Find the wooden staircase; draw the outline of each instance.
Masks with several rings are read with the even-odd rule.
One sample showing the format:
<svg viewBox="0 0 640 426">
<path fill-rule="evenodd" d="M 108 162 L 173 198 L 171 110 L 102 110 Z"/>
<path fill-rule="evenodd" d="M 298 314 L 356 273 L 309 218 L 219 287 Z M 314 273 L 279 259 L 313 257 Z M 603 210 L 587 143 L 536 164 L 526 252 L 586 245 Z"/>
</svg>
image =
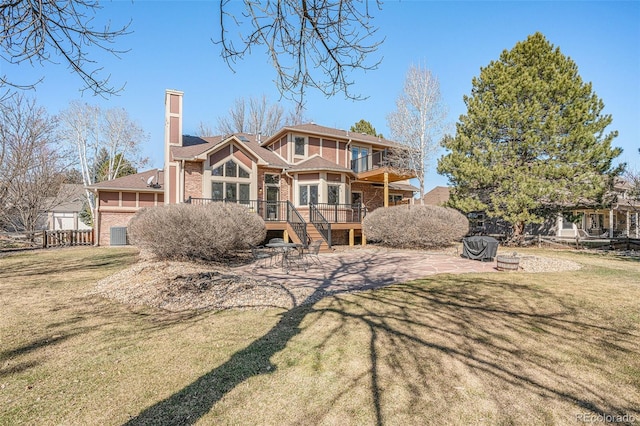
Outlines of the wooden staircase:
<svg viewBox="0 0 640 426">
<path fill-rule="evenodd" d="M 322 240 L 322 243 L 320 247 L 320 253 L 329 253 L 333 251 L 333 249 L 331 249 L 318 231 L 313 224 L 309 223 L 307 225 L 307 233 L 309 237 L 312 241 L 318 240 Z"/>
<path fill-rule="evenodd" d="M 309 238 L 313 241 L 318 240 L 323 240 L 320 248 L 320 253 L 329 253 L 333 251 L 324 240 L 321 235 L 312 223 L 307 223 L 307 233 Z M 287 223 L 286 228 L 289 237 L 293 242 L 298 243 L 303 243 L 299 238 L 291 226 Z"/>
</svg>

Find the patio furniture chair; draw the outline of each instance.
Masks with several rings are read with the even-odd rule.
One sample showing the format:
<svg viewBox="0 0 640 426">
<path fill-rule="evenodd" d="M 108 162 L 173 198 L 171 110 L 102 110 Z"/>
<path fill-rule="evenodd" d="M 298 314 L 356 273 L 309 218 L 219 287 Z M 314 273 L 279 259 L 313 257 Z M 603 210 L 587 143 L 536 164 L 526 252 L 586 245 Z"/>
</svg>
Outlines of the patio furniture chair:
<svg viewBox="0 0 640 426">
<path fill-rule="evenodd" d="M 305 257 L 305 249 L 302 247 L 298 247 L 289 250 L 283 254 L 283 266 L 288 273 L 291 268 L 295 266 L 300 269 L 302 269 L 306 272 L 308 269 L 308 264 Z"/>
<path fill-rule="evenodd" d="M 272 251 L 272 255 L 276 258 L 276 263 L 278 262 L 277 258 L 279 257 L 281 262 L 283 260 L 283 256 L 285 249 L 281 248 L 267 248 Z M 285 240 L 282 238 L 271 238 L 268 242 L 268 244 L 276 244 L 285 243 Z"/>
<path fill-rule="evenodd" d="M 313 241 L 309 244 L 307 248 L 302 251 L 302 256 L 304 260 L 308 265 L 312 260 L 316 264 L 320 266 L 322 265 L 318 255 L 323 240 L 318 239 Z"/>
<path fill-rule="evenodd" d="M 269 260 L 269 266 L 272 266 L 273 258 L 276 253 L 272 250 L 263 246 L 259 246 L 251 245 L 251 250 L 254 261 L 258 262 L 262 261 L 262 266 L 266 268 L 267 260 Z"/>
</svg>

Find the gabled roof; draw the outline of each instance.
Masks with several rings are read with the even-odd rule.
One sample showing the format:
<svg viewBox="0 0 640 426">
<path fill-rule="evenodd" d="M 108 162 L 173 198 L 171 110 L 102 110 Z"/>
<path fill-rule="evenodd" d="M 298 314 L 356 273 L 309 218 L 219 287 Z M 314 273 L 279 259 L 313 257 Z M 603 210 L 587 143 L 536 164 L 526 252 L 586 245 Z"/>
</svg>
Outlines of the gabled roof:
<svg viewBox="0 0 640 426">
<path fill-rule="evenodd" d="M 321 137 L 329 137 L 335 139 L 344 141 L 361 142 L 381 147 L 391 147 L 398 146 L 399 143 L 374 136 L 360 133 L 337 129 L 318 125 L 314 123 L 308 123 L 299 125 L 285 126 L 276 133 L 265 140 L 261 145 L 264 146 L 276 141 L 289 132 L 298 133 L 310 134 Z"/>
<path fill-rule="evenodd" d="M 445 186 L 436 186 L 431 190 L 426 193 L 423 198 L 424 204 L 431 205 L 442 205 L 449 201 L 450 195 L 450 188 Z"/>
<path fill-rule="evenodd" d="M 83 184 L 62 184 L 56 196 L 51 198 L 49 205 L 53 206 L 47 211 L 58 212 L 77 212 L 81 211 L 86 200 L 86 196 Z"/>
<path fill-rule="evenodd" d="M 338 172 L 347 173 L 354 175 L 353 171 L 323 158 L 318 154 L 314 154 L 314 155 L 303 161 L 293 164 L 287 170 L 292 172 L 309 171 L 321 170 L 326 171 L 334 171 Z"/>
<path fill-rule="evenodd" d="M 159 169 L 154 169 L 143 172 L 125 176 L 111 180 L 98 183 L 86 187 L 91 190 L 119 190 L 134 191 L 157 192 L 163 192 L 164 177 L 163 170 Z M 151 180 L 152 184 L 150 186 L 147 182 Z"/>
<path fill-rule="evenodd" d="M 263 161 L 266 165 L 279 168 L 283 168 L 287 167 L 287 163 L 277 154 L 270 150 L 259 145 L 255 135 L 244 133 L 237 133 L 223 136 L 202 137 L 183 135 L 183 146 L 170 146 L 171 152 L 174 159 L 185 160 L 203 160 L 206 154 L 222 144 L 235 140 L 252 152 L 257 158 Z"/>
</svg>

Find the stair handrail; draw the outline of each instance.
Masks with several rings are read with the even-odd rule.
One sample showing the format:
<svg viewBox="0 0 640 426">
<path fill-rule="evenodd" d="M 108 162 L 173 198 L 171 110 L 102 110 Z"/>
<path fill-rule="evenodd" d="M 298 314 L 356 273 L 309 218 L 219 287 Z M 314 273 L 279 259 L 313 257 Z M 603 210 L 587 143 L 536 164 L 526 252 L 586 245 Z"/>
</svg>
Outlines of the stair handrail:
<svg viewBox="0 0 640 426">
<path fill-rule="evenodd" d="M 331 225 L 329 222 L 322 214 L 315 204 L 309 203 L 309 213 L 310 221 L 317 230 L 328 245 L 329 249 L 332 246 L 331 241 Z"/>
<path fill-rule="evenodd" d="M 289 224 L 296 234 L 305 248 L 309 247 L 308 246 L 307 224 L 306 222 L 300 213 L 291 202 L 287 199 L 287 223 Z"/>
</svg>

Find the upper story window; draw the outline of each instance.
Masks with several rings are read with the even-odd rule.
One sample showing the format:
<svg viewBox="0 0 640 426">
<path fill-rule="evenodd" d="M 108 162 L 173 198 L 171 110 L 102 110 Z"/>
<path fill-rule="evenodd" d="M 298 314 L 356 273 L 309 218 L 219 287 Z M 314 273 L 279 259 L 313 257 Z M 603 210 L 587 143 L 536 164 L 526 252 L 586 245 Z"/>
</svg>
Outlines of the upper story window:
<svg viewBox="0 0 640 426">
<path fill-rule="evenodd" d="M 297 156 L 305 156 L 306 144 L 306 138 L 301 136 L 295 136 L 294 139 L 294 155 Z"/>
<path fill-rule="evenodd" d="M 362 172 L 369 170 L 369 155 L 370 153 L 369 148 L 364 147 L 352 146 L 351 151 L 351 167 L 353 171 L 357 173 Z"/>
<path fill-rule="evenodd" d="M 224 177 L 228 177 L 249 178 L 251 174 L 232 160 L 228 160 L 228 161 L 220 165 L 212 170 L 212 176 Z"/>
</svg>

